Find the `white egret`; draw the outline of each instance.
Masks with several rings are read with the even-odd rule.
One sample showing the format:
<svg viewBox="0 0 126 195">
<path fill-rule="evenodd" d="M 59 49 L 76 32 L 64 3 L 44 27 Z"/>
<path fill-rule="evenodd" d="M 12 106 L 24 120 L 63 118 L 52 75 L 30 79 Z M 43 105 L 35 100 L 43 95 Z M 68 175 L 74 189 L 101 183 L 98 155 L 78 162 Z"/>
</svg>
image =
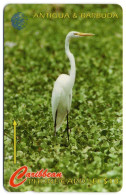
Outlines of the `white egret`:
<svg viewBox="0 0 126 195">
<path fill-rule="evenodd" d="M 61 74 L 57 79 L 54 84 L 54 86 L 52 94 L 52 101 L 51 99 L 52 105 L 52 110 L 54 125 L 54 132 L 56 137 L 56 131 L 60 128 L 65 117 L 67 116 L 67 127 L 66 127 L 68 138 L 68 142 L 69 140 L 69 132 L 68 119 L 68 115 L 70 110 L 72 99 L 72 89 L 74 85 L 76 73 L 75 60 L 73 54 L 70 52 L 69 47 L 69 43 L 72 38 L 76 38 L 84 36 L 91 36 L 95 34 L 87 33 L 82 33 L 74 31 L 67 33 L 67 35 L 65 41 L 65 50 L 66 54 L 70 61 L 71 68 L 70 73 L 70 75 L 65 74 Z"/>
</svg>

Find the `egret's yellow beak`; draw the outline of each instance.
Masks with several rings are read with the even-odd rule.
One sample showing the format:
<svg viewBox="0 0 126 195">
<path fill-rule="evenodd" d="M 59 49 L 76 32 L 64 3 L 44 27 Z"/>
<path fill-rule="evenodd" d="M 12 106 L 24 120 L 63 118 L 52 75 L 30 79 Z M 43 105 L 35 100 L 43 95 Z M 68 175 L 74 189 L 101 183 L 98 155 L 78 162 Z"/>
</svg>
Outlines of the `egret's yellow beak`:
<svg viewBox="0 0 126 195">
<path fill-rule="evenodd" d="M 74 33 L 75 35 L 82 36 L 94 36 L 96 34 L 88 33 Z"/>
</svg>

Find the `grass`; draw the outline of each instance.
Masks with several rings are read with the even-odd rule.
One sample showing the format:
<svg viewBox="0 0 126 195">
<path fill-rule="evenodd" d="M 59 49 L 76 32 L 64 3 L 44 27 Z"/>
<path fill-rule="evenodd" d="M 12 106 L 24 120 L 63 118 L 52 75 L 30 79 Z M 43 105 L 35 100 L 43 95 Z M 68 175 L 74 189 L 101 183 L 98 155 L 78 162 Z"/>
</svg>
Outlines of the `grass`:
<svg viewBox="0 0 126 195">
<path fill-rule="evenodd" d="M 4 186 L 7 191 L 25 191 L 29 190 L 38 191 L 73 191 L 84 192 L 88 191 L 92 192 L 119 191 L 122 186 L 122 10 L 120 6 L 116 5 L 24 5 L 12 5 L 5 6 L 4 15 L 4 41 L 5 45 L 4 50 Z M 64 131 L 66 125 L 64 122 L 55 139 L 54 135 L 53 124 L 51 109 L 51 95 L 54 82 L 60 73 L 68 73 L 69 67 L 69 62 L 65 54 L 64 47 L 65 35 L 72 30 L 83 32 L 90 32 L 96 35 L 92 37 L 86 37 L 81 39 L 73 40 L 70 45 L 71 50 L 75 57 L 77 71 L 75 85 L 73 89 L 73 97 L 70 115 L 70 126 L 71 130 L 70 139 L 70 143 L 67 142 L 67 135 Z M 18 168 L 23 165 L 27 165 L 30 171 L 37 171 L 43 168 L 47 168 L 51 171 L 62 172 L 65 179 L 85 179 L 85 184 L 73 184 L 69 182 L 65 184 L 60 183 L 55 185 L 50 183 L 42 185 L 25 182 L 24 184 L 17 188 L 13 188 L 9 186 L 9 179 L 12 173 Z M 50 19 L 34 18 L 29 19 L 25 28 L 21 30 L 14 29 L 11 24 L 11 17 L 18 12 L 22 12 L 28 16 L 33 16 L 34 12 L 40 13 L 41 11 L 70 13 L 93 12 L 116 12 L 118 15 L 118 19 L 114 18 L 98 19 L 84 19 L 80 18 L 76 19 Z M 13 164 L 13 122 L 15 119 L 17 123 L 17 164 Z M 12 47 L 7 46 L 8 41 L 15 43 L 16 45 Z M 97 183 L 92 183 L 94 178 Z"/>
</svg>

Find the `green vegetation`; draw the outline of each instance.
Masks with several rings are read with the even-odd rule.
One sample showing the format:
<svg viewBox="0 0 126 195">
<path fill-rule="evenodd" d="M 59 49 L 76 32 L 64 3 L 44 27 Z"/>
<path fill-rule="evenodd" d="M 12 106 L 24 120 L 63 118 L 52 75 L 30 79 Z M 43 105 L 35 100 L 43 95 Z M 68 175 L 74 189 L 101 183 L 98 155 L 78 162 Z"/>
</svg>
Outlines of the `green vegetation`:
<svg viewBox="0 0 126 195">
<path fill-rule="evenodd" d="M 122 184 L 122 10 L 120 6 L 116 5 L 20 5 L 9 5 L 5 7 L 4 16 L 4 41 L 5 45 L 4 50 L 4 186 L 7 191 L 25 191 L 29 190 L 40 191 L 92 191 L 90 192 L 120 191 Z M 54 135 L 51 107 L 51 95 L 54 82 L 60 73 L 68 73 L 69 67 L 69 62 L 65 54 L 64 47 L 65 37 L 68 32 L 73 30 L 83 32 L 88 32 L 93 33 L 97 36 L 83 38 L 72 41 L 70 45 L 71 50 L 75 57 L 77 72 L 75 85 L 73 89 L 73 95 L 72 106 L 70 114 L 70 124 L 71 130 L 70 139 L 70 143 L 67 142 L 67 134 L 64 132 L 66 123 L 64 122 L 63 127 L 58 131 L 56 139 Z M 27 165 L 29 171 L 35 172 L 43 168 L 53 172 L 62 172 L 65 179 L 86 179 L 85 184 L 73 184 L 70 182 L 67 184 L 35 184 L 26 182 L 18 188 L 13 188 L 9 186 L 9 179 L 12 173 L 18 168 L 23 165 Z M 86 12 L 102 12 L 106 13 L 116 12 L 119 18 L 99 18 L 95 19 L 91 18 L 85 19 L 82 18 L 74 19 L 65 18 L 65 19 L 32 18 L 35 12 L 47 12 L 77 13 Z M 22 12 L 30 18 L 25 28 L 21 30 L 14 29 L 11 24 L 11 17 L 18 12 Z M 13 164 L 13 122 L 15 119 L 17 123 L 17 165 Z M 94 184 L 92 180 L 102 179 Z M 7 42 L 16 43 L 11 47 Z"/>
</svg>

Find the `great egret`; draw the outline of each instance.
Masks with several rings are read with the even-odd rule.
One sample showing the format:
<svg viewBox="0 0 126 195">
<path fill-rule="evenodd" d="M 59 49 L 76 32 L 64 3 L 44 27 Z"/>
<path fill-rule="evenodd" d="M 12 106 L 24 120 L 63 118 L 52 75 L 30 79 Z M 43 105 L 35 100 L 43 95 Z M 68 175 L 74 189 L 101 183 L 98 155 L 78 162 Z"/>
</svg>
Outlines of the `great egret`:
<svg viewBox="0 0 126 195">
<path fill-rule="evenodd" d="M 67 35 L 65 41 L 65 50 L 66 54 L 70 61 L 71 68 L 70 73 L 70 75 L 65 74 L 61 74 L 57 79 L 54 84 L 54 86 L 52 94 L 52 101 L 51 99 L 52 105 L 52 110 L 54 125 L 54 132 L 56 137 L 56 131 L 60 128 L 65 117 L 66 115 L 67 117 L 67 127 L 66 127 L 68 138 L 68 142 L 69 140 L 69 132 L 68 119 L 68 115 L 70 110 L 72 99 L 72 89 L 74 85 L 76 73 L 75 60 L 73 54 L 70 52 L 69 47 L 69 43 L 72 38 L 76 38 L 84 36 L 91 36 L 95 34 L 87 33 L 82 33 L 74 31 L 67 33 Z"/>
</svg>

